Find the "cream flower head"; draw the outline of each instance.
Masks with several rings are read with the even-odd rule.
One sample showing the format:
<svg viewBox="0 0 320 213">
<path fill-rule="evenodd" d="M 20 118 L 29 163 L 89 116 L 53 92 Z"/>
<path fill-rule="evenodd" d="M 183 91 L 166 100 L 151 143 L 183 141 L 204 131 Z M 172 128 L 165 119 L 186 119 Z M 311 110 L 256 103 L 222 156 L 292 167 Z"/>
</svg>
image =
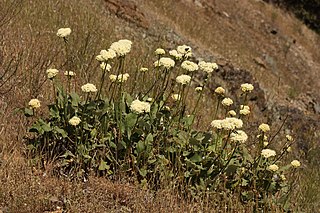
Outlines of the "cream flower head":
<svg viewBox="0 0 320 213">
<path fill-rule="evenodd" d="M 130 52 L 131 51 L 131 47 L 132 43 L 131 41 L 126 39 L 122 39 L 117 42 L 112 43 L 110 47 L 111 50 L 115 51 L 116 55 L 120 57 L 120 56 L 124 56 Z"/>
<path fill-rule="evenodd" d="M 268 149 L 264 149 L 261 151 L 261 155 L 265 158 L 267 158 L 271 157 L 276 156 L 276 152 L 274 150 Z"/>
<path fill-rule="evenodd" d="M 179 94 L 172 94 L 171 96 L 174 101 L 177 101 L 181 99 L 179 98 L 181 98 Z"/>
<path fill-rule="evenodd" d="M 69 124 L 73 126 L 77 126 L 81 121 L 81 119 L 79 117 L 75 116 L 73 116 L 68 122 Z"/>
<path fill-rule="evenodd" d="M 278 171 L 279 167 L 275 164 L 271 164 L 273 165 L 268 166 L 268 170 L 274 172 Z"/>
<path fill-rule="evenodd" d="M 59 72 L 57 69 L 49 69 L 45 72 L 47 73 L 47 77 L 52 80 Z"/>
<path fill-rule="evenodd" d="M 64 74 L 65 76 L 72 77 L 76 75 L 75 72 L 71 71 L 65 71 Z"/>
<path fill-rule="evenodd" d="M 266 124 L 262 123 L 259 127 L 259 131 L 260 130 L 265 133 L 271 130 L 270 129 L 270 128 L 268 124 Z"/>
<path fill-rule="evenodd" d="M 251 92 L 254 88 L 255 87 L 251 84 L 247 83 L 243 84 L 241 84 L 241 90 L 244 92 Z"/>
<path fill-rule="evenodd" d="M 167 69 L 169 69 L 175 66 L 175 64 L 174 60 L 170 59 L 172 58 L 165 57 L 163 57 L 161 58 L 154 63 L 154 64 L 157 68 L 157 66 L 162 66 L 166 68 Z"/>
<path fill-rule="evenodd" d="M 236 115 L 236 112 L 234 110 L 230 110 L 229 112 L 228 110 L 228 115 L 232 116 L 233 117 L 237 116 Z"/>
<path fill-rule="evenodd" d="M 100 68 L 104 71 L 110 71 L 111 69 L 111 65 L 109 64 L 105 64 L 107 63 L 104 62 L 100 63 Z"/>
<path fill-rule="evenodd" d="M 103 55 L 97 55 L 95 59 L 100 62 L 102 62 L 106 60 L 101 56 Z"/>
<path fill-rule="evenodd" d="M 123 83 L 128 80 L 129 76 L 129 74 L 127 73 L 123 74 L 119 74 L 117 77 L 117 75 L 113 75 L 113 74 L 109 76 L 110 81 L 112 82 Z"/>
<path fill-rule="evenodd" d="M 113 49 L 110 49 L 106 50 L 101 50 L 100 53 L 101 56 L 104 61 L 109 61 L 107 60 L 111 59 L 115 58 L 117 54 L 116 53 Z"/>
<path fill-rule="evenodd" d="M 230 134 L 230 139 L 231 141 L 243 143 L 247 141 L 248 137 L 246 133 L 244 131 L 240 130 L 236 130 L 236 131 Z"/>
<path fill-rule="evenodd" d="M 155 50 L 155 54 L 158 55 L 164 55 L 165 54 L 165 50 L 161 48 L 159 48 Z"/>
<path fill-rule="evenodd" d="M 233 100 L 229 98 L 224 98 L 221 103 L 223 104 L 221 105 L 227 106 L 231 106 L 233 104 Z"/>
<path fill-rule="evenodd" d="M 63 38 L 64 38 L 70 35 L 71 33 L 71 29 L 69 28 L 60 28 L 57 32 L 57 36 Z"/>
<path fill-rule="evenodd" d="M 86 84 L 82 86 L 81 85 L 81 90 L 84 92 L 88 93 L 93 92 L 97 92 L 97 89 L 95 85 L 90 83 L 88 83 Z"/>
<path fill-rule="evenodd" d="M 186 60 L 187 61 L 183 61 L 181 65 L 182 68 L 190 72 L 192 72 L 198 70 L 199 67 L 198 66 L 196 63 Z"/>
<path fill-rule="evenodd" d="M 176 82 L 184 85 L 189 83 L 191 79 L 192 78 L 188 75 L 179 75 L 181 76 L 177 76 L 176 81 Z"/>
<path fill-rule="evenodd" d="M 196 87 L 195 90 L 197 92 L 201 92 L 203 89 L 203 87 L 199 86 L 200 87 Z"/>
<path fill-rule="evenodd" d="M 147 72 L 148 70 L 148 68 L 142 67 L 141 67 L 139 71 L 142 72 Z"/>
<path fill-rule="evenodd" d="M 176 59 L 177 60 L 181 60 L 183 57 L 183 55 L 177 52 L 179 51 L 175 50 L 170 50 L 169 52 L 169 56 L 170 55 Z"/>
<path fill-rule="evenodd" d="M 290 135 L 286 135 L 286 139 L 290 142 L 292 142 L 293 141 L 293 137 Z"/>
<path fill-rule="evenodd" d="M 198 64 L 200 69 L 201 70 L 208 73 L 214 72 L 213 71 L 218 69 L 218 65 L 215 63 L 208 62 L 202 61 L 201 60 Z"/>
<path fill-rule="evenodd" d="M 192 56 L 192 50 L 190 46 L 184 45 L 179 46 L 177 48 L 177 52 L 180 54 L 187 56 Z"/>
<path fill-rule="evenodd" d="M 240 109 L 239 113 L 243 115 L 247 115 L 250 114 L 250 107 L 245 105 L 241 105 L 240 108 Z"/>
<path fill-rule="evenodd" d="M 39 100 L 37 99 L 31 99 L 28 104 L 31 108 L 35 109 L 40 107 L 41 105 Z"/>
<path fill-rule="evenodd" d="M 131 103 L 130 107 L 131 111 L 132 111 L 136 113 L 140 114 L 145 112 L 146 113 L 150 112 L 150 107 L 151 107 L 150 103 L 137 100 L 135 100 Z"/>
<path fill-rule="evenodd" d="M 301 166 L 301 163 L 297 160 L 293 160 L 291 163 L 291 165 L 295 168 L 297 168 Z"/>
<path fill-rule="evenodd" d="M 214 92 L 220 95 L 223 95 L 225 93 L 225 89 L 222 87 L 217 87 Z"/>
</svg>

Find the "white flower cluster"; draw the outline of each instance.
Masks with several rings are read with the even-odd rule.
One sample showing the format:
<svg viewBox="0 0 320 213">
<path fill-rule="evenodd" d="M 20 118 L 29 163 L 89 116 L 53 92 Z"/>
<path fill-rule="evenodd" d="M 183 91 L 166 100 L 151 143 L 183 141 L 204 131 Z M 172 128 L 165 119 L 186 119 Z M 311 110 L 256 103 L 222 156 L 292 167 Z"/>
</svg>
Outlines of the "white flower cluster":
<svg viewBox="0 0 320 213">
<path fill-rule="evenodd" d="M 71 71 L 65 71 L 64 74 L 65 76 L 72 77 L 76 75 L 75 72 Z"/>
<path fill-rule="evenodd" d="M 164 67 L 167 69 L 169 69 L 175 66 L 175 64 L 174 60 L 170 59 L 172 58 L 165 57 L 163 57 L 161 58 L 155 62 L 154 63 L 155 67 L 159 66 L 163 66 Z"/>
<path fill-rule="evenodd" d="M 218 65 L 215 63 L 208 62 L 202 61 L 200 61 L 198 65 L 199 65 L 200 70 L 204 71 L 205 72 L 209 73 L 213 72 L 213 71 L 218 69 Z"/>
<path fill-rule="evenodd" d="M 176 59 L 177 60 L 181 60 L 183 56 L 182 54 L 178 53 L 178 51 L 176 50 L 170 50 L 169 52 L 169 56 L 170 55 Z"/>
<path fill-rule="evenodd" d="M 103 61 L 109 61 L 107 60 L 115 58 L 117 54 L 116 54 L 115 50 L 111 49 L 107 49 L 109 50 L 101 50 L 100 53 L 101 54 L 96 57 L 97 60 L 102 62 Z"/>
<path fill-rule="evenodd" d="M 269 166 L 268 167 L 267 169 L 270 171 L 275 172 L 280 168 L 275 164 L 273 164 Z"/>
<path fill-rule="evenodd" d="M 221 105 L 227 106 L 231 106 L 233 104 L 233 100 L 229 98 L 224 98 L 221 103 L 223 104 Z"/>
<path fill-rule="evenodd" d="M 220 94 L 218 95 L 223 95 L 225 93 L 225 89 L 222 87 L 218 87 L 215 89 L 215 93 Z"/>
<path fill-rule="evenodd" d="M 131 41 L 126 39 L 121 39 L 123 40 L 120 40 L 111 44 L 110 49 L 114 51 L 117 55 L 117 56 L 121 57 L 119 56 L 124 56 L 130 52 L 131 51 L 131 47 L 132 43 Z"/>
<path fill-rule="evenodd" d="M 239 113 L 243 115 L 247 115 L 250 114 L 250 107 L 245 105 L 241 105 L 240 108 L 240 109 Z"/>
<path fill-rule="evenodd" d="M 68 122 L 70 125 L 77 126 L 81 121 L 81 119 L 79 117 L 75 116 L 73 116 Z"/>
<path fill-rule="evenodd" d="M 271 157 L 276 156 L 276 152 L 274 150 L 268 149 L 264 149 L 261 151 L 261 155 L 265 158 L 267 158 Z"/>
<path fill-rule="evenodd" d="M 93 92 L 97 92 L 97 89 L 95 85 L 90 83 L 88 83 L 86 84 L 82 86 L 81 85 L 81 90 L 84 92 L 88 93 Z"/>
<path fill-rule="evenodd" d="M 71 29 L 69 28 L 61 28 L 59 29 L 58 30 L 56 35 L 59 37 L 64 38 L 65 38 L 65 37 L 70 35 L 71 33 Z"/>
<path fill-rule="evenodd" d="M 251 84 L 247 83 L 243 84 L 241 84 L 241 90 L 244 92 L 251 92 L 254 88 L 255 87 Z"/>
<path fill-rule="evenodd" d="M 179 94 L 172 94 L 171 96 L 174 101 L 177 101 L 181 99 L 179 98 L 181 98 Z"/>
<path fill-rule="evenodd" d="M 36 109 L 34 108 L 39 108 L 41 105 L 39 100 L 37 99 L 31 99 L 28 104 L 31 108 Z"/>
<path fill-rule="evenodd" d="M 259 131 L 260 130 L 265 133 L 271 130 L 270 129 L 270 128 L 268 124 L 266 124 L 262 123 L 259 127 Z"/>
<path fill-rule="evenodd" d="M 196 63 L 186 60 L 187 61 L 183 61 L 181 65 L 182 68 L 190 72 L 192 72 L 198 70 L 199 67 L 198 66 Z"/>
<path fill-rule="evenodd" d="M 290 135 L 286 135 L 286 139 L 290 142 L 292 142 L 293 141 L 293 137 Z"/>
<path fill-rule="evenodd" d="M 176 82 L 179 83 L 183 84 L 184 85 L 189 83 L 191 79 L 192 78 L 188 75 L 181 75 L 176 77 Z"/>
<path fill-rule="evenodd" d="M 150 103 L 137 100 L 135 100 L 131 103 L 130 108 L 131 110 L 136 113 L 140 114 L 146 112 L 146 113 L 150 112 Z"/>
<path fill-rule="evenodd" d="M 155 54 L 158 55 L 164 55 L 165 54 L 165 50 L 161 48 L 159 48 L 155 50 Z"/>
<path fill-rule="evenodd" d="M 142 67 L 141 67 L 139 71 L 142 72 L 147 72 L 148 70 L 148 68 Z"/>
<path fill-rule="evenodd" d="M 177 48 L 177 52 L 180 54 L 184 55 L 186 58 L 192 56 L 192 50 L 190 46 L 184 45 L 179 46 Z"/>
<path fill-rule="evenodd" d="M 111 65 L 104 62 L 100 63 L 100 68 L 104 71 L 110 71 L 111 69 Z"/>
<path fill-rule="evenodd" d="M 230 139 L 231 141 L 243 143 L 247 141 L 248 137 L 246 133 L 244 131 L 240 130 L 236 130 L 236 131 L 230 134 Z"/>
<path fill-rule="evenodd" d="M 291 163 L 292 166 L 296 168 L 300 167 L 301 165 L 301 163 L 297 160 L 293 160 Z"/>
<path fill-rule="evenodd" d="M 196 87 L 195 90 L 197 92 L 201 92 L 203 89 L 203 87 L 199 86 L 200 87 Z"/>
<path fill-rule="evenodd" d="M 59 72 L 57 69 L 49 69 L 45 72 L 47 73 L 47 77 L 52 80 Z"/>
<path fill-rule="evenodd" d="M 129 74 L 127 73 L 123 74 L 119 74 L 117 77 L 117 75 L 113 75 L 113 74 L 109 76 L 110 81 L 113 82 L 122 83 L 128 80 L 129 76 Z"/>
<path fill-rule="evenodd" d="M 235 111 L 234 110 L 230 110 L 229 112 L 228 110 L 228 115 L 233 116 L 231 117 L 235 117 L 237 115 Z"/>
<path fill-rule="evenodd" d="M 233 118 L 226 118 L 222 120 L 214 120 L 211 122 L 211 126 L 217 129 L 232 130 L 242 128 L 243 124 L 242 120 L 241 119 Z"/>
</svg>

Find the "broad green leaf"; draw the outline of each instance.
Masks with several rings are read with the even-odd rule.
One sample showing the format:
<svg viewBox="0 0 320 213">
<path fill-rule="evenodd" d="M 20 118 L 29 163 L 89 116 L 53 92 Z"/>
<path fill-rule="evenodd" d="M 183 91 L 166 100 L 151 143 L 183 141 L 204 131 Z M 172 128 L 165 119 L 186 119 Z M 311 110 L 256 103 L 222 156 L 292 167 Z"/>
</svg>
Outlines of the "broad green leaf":
<svg viewBox="0 0 320 213">
<path fill-rule="evenodd" d="M 144 151 L 145 149 L 145 145 L 144 141 L 141 141 L 141 140 L 137 143 L 136 148 L 138 153 L 140 153 Z"/>
<path fill-rule="evenodd" d="M 107 163 L 105 161 L 101 160 L 100 163 L 99 168 L 98 169 L 102 171 L 107 170 L 111 169 L 110 168 L 109 164 L 108 166 Z"/>
<path fill-rule="evenodd" d="M 25 108 L 24 111 L 24 115 L 27 117 L 33 116 L 33 110 L 29 108 Z"/>
<path fill-rule="evenodd" d="M 202 161 L 202 156 L 201 155 L 196 153 L 197 154 L 195 154 L 189 159 L 193 162 L 196 163 Z"/>
<path fill-rule="evenodd" d="M 66 131 L 62 129 L 57 126 L 56 127 L 55 125 L 54 130 L 60 134 L 61 134 L 62 137 L 65 138 L 68 136 Z"/>
</svg>

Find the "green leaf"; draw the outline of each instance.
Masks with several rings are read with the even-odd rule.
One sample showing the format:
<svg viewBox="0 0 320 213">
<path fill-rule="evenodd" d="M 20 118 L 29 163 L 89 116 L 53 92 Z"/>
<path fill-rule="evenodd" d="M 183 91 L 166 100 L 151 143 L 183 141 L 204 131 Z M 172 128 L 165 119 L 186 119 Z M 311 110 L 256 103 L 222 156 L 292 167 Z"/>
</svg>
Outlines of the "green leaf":
<svg viewBox="0 0 320 213">
<path fill-rule="evenodd" d="M 24 115 L 27 117 L 33 116 L 34 115 L 33 110 L 29 108 L 25 108 L 24 111 Z"/>
<path fill-rule="evenodd" d="M 66 131 L 62 129 L 56 126 L 55 125 L 54 129 L 57 133 L 61 134 L 63 138 L 66 138 L 68 136 L 66 132 L 64 132 Z"/>
<path fill-rule="evenodd" d="M 74 107 L 78 107 L 79 101 L 80 103 L 80 98 L 78 94 L 74 92 L 73 92 L 70 94 L 72 106 Z"/>
<path fill-rule="evenodd" d="M 153 139 L 153 135 L 150 133 L 149 133 L 146 138 L 145 140 L 146 144 L 151 145 L 152 145 Z"/>
<path fill-rule="evenodd" d="M 137 144 L 136 147 L 137 152 L 140 153 L 144 151 L 145 149 L 145 142 L 140 140 Z"/>
<path fill-rule="evenodd" d="M 99 168 L 98 168 L 100 171 L 109 170 L 110 168 L 109 164 L 108 166 L 107 163 L 105 161 L 101 160 L 100 163 Z"/>
<path fill-rule="evenodd" d="M 143 177 L 145 177 L 147 175 L 148 171 L 146 169 L 142 168 L 140 169 L 139 170 L 139 174 Z"/>
<path fill-rule="evenodd" d="M 191 161 L 195 163 L 198 162 L 202 161 L 202 156 L 196 153 L 196 154 L 193 155 L 190 159 Z"/>
</svg>

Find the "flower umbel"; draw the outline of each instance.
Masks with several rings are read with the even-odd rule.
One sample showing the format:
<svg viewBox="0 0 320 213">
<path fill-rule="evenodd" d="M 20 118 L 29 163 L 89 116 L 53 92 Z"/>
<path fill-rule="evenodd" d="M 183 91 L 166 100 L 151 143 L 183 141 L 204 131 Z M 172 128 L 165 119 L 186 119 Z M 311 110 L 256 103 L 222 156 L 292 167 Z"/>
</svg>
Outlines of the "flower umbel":
<svg viewBox="0 0 320 213">
<path fill-rule="evenodd" d="M 84 92 L 88 93 L 93 92 L 97 92 L 97 89 L 95 85 L 90 83 L 88 83 L 86 84 L 82 86 L 81 85 L 81 90 Z"/>
<path fill-rule="evenodd" d="M 192 78 L 188 75 L 181 75 L 176 78 L 176 82 L 184 85 L 189 83 L 191 79 Z"/>
<path fill-rule="evenodd" d="M 198 66 L 196 63 L 186 60 L 187 61 L 182 62 L 181 67 L 186 70 L 190 72 L 192 72 L 198 70 L 199 67 Z"/>
<path fill-rule="evenodd" d="M 130 52 L 131 51 L 131 47 L 132 43 L 131 41 L 126 39 L 122 39 L 117 42 L 112 43 L 110 47 L 110 49 L 114 51 L 117 55 L 117 56 L 121 57 L 119 56 L 124 56 Z"/>
<path fill-rule="evenodd" d="M 39 108 L 41 105 L 39 100 L 37 99 L 31 99 L 28 104 L 31 108 L 36 109 L 34 108 Z"/>
<path fill-rule="evenodd" d="M 231 106 L 233 104 L 233 100 L 229 98 L 224 98 L 221 103 L 223 104 L 221 105 L 227 106 Z"/>
<path fill-rule="evenodd" d="M 59 72 L 57 69 L 49 69 L 45 72 L 47 73 L 47 77 L 52 80 Z"/>
<path fill-rule="evenodd" d="M 164 55 L 165 54 L 165 50 L 161 48 L 159 48 L 155 50 L 155 54 L 158 55 Z"/>
<path fill-rule="evenodd" d="M 295 168 L 297 168 L 301 166 L 301 163 L 297 160 L 293 160 L 291 163 L 291 165 Z"/>
<path fill-rule="evenodd" d="M 264 149 L 261 151 L 261 155 L 266 158 L 273 157 L 271 156 L 276 156 L 276 152 L 274 150 L 268 149 Z"/>
<path fill-rule="evenodd" d="M 71 29 L 69 28 L 60 28 L 57 32 L 57 36 L 63 38 L 64 38 L 70 35 L 71 33 Z"/>
<path fill-rule="evenodd" d="M 146 113 L 150 112 L 150 103 L 137 100 L 135 100 L 131 103 L 130 108 L 133 112 L 135 112 L 139 114 L 146 112 Z"/>
<path fill-rule="evenodd" d="M 271 130 L 270 129 L 270 128 L 268 124 L 266 124 L 262 123 L 259 127 L 259 131 L 260 130 L 265 133 Z"/>
<path fill-rule="evenodd" d="M 73 116 L 68 122 L 69 124 L 73 126 L 77 126 L 81 121 L 81 119 L 79 117 L 75 116 Z"/>
<path fill-rule="evenodd" d="M 244 92 L 251 92 L 254 88 L 255 87 L 251 84 L 247 83 L 243 84 L 241 84 L 241 90 Z"/>
<path fill-rule="evenodd" d="M 273 165 L 268 166 L 268 170 L 274 172 L 275 172 L 280 168 L 275 164 L 271 164 Z"/>
</svg>

